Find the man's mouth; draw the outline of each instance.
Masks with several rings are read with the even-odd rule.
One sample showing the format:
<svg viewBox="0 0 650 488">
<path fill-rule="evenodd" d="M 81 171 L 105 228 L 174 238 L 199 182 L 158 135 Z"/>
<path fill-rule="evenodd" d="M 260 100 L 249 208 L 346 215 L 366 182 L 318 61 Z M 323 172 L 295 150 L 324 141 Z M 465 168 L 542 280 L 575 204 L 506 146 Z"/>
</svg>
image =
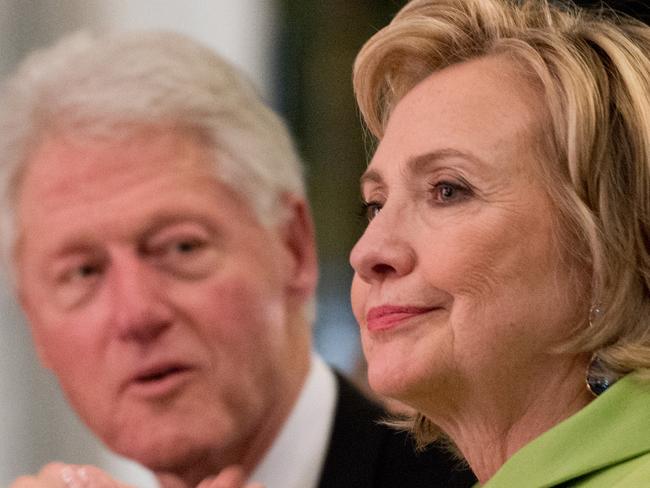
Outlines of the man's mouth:
<svg viewBox="0 0 650 488">
<path fill-rule="evenodd" d="M 142 369 L 132 377 L 127 386 L 127 390 L 133 394 L 150 399 L 154 399 L 164 397 L 175 394 L 184 385 L 188 382 L 195 370 L 196 369 L 184 363 L 170 362 L 165 363 L 159 363 Z"/>
<path fill-rule="evenodd" d="M 185 366 L 179 365 L 170 365 L 168 366 L 164 366 L 152 368 L 151 370 L 141 374 L 136 377 L 135 381 L 139 383 L 146 383 L 158 381 L 162 380 L 172 375 L 184 372 L 189 370 L 189 368 Z"/>
</svg>

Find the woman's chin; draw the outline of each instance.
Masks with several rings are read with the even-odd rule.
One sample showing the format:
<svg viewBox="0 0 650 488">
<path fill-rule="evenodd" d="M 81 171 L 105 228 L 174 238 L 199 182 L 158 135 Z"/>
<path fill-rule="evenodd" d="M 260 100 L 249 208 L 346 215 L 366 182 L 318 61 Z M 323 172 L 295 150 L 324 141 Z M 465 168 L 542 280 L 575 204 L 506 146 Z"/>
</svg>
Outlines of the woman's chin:
<svg viewBox="0 0 650 488">
<path fill-rule="evenodd" d="M 417 388 L 427 382 L 423 378 L 419 378 L 417 374 L 406 369 L 383 363 L 379 363 L 373 364 L 371 361 L 368 366 L 368 381 L 372 390 L 379 395 L 395 399 L 404 402 L 408 402 L 419 388 Z"/>
<path fill-rule="evenodd" d="M 457 396 L 457 386 L 461 380 L 456 371 L 444 360 L 442 355 L 437 356 L 437 361 L 431 358 L 427 361 L 397 361 L 394 355 L 392 362 L 387 355 L 368 356 L 368 383 L 372 390 L 379 395 L 397 400 L 420 411 L 443 411 L 448 409 Z M 411 355 L 415 359 L 418 355 Z"/>
</svg>

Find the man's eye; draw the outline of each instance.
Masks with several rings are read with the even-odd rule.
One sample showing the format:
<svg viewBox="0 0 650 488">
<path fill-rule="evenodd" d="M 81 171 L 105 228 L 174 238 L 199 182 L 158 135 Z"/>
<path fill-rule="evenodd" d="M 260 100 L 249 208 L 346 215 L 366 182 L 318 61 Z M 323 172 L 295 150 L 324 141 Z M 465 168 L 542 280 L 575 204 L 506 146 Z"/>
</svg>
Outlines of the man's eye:
<svg viewBox="0 0 650 488">
<path fill-rule="evenodd" d="M 88 264 L 84 264 L 84 265 L 78 267 L 76 271 L 77 276 L 85 278 L 90 277 L 99 273 L 99 270 L 97 266 Z"/>
<path fill-rule="evenodd" d="M 103 275 L 105 272 L 105 263 L 102 261 L 91 261 L 86 262 L 70 263 L 63 266 L 55 275 L 55 282 L 51 285 L 59 304 L 67 309 L 71 309 L 84 303 L 91 298 L 102 282 Z"/>
<path fill-rule="evenodd" d="M 364 218 L 369 222 L 373 220 L 377 215 L 380 211 L 382 207 L 382 204 L 375 202 L 362 202 L 362 208 L 360 214 L 362 218 Z"/>
<path fill-rule="evenodd" d="M 182 254 L 189 254 L 195 252 L 199 250 L 205 246 L 205 242 L 197 239 L 189 239 L 187 240 L 183 240 L 176 242 L 171 246 L 171 250 L 177 253 Z"/>
<path fill-rule="evenodd" d="M 90 263 L 85 263 L 70 268 L 62 274 L 61 282 L 68 283 L 78 281 L 86 280 L 97 277 L 102 271 L 100 266 L 96 264 Z"/>
<path fill-rule="evenodd" d="M 154 260 L 160 268 L 180 277 L 194 279 L 201 278 L 208 275 L 215 269 L 218 257 L 214 243 L 208 238 L 196 236 L 178 236 L 164 241 L 154 247 L 149 249 L 149 256 Z"/>
</svg>

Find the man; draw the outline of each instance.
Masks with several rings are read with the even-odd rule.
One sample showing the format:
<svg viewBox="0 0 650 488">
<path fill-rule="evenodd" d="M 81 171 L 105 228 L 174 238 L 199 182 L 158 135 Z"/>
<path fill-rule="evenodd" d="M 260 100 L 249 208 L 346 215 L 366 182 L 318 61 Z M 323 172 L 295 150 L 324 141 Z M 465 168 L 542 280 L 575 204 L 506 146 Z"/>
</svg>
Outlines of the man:
<svg viewBox="0 0 650 488">
<path fill-rule="evenodd" d="M 10 80 L 4 93 L 0 148 L 5 224 L 1 235 L 14 237 L 4 246 L 18 295 L 29 322 L 40 358 L 56 375 L 69 402 L 94 433 L 111 449 L 152 469 L 163 488 L 210 486 L 215 475 L 224 472 L 214 486 L 226 486 L 239 476 L 266 484 L 267 488 L 469 486 L 469 475 L 455 471 L 439 451 L 417 457 L 403 436 L 375 423 L 384 414 L 328 369 L 309 347 L 317 269 L 312 223 L 305 197 L 300 163 L 285 127 L 232 68 L 202 45 L 171 33 L 143 33 L 100 39 L 76 36 L 28 59 Z M 18 479 L 15 487 L 82 486 L 91 479 L 100 486 L 119 486 L 98 470 L 53 464 L 36 476 Z"/>
</svg>

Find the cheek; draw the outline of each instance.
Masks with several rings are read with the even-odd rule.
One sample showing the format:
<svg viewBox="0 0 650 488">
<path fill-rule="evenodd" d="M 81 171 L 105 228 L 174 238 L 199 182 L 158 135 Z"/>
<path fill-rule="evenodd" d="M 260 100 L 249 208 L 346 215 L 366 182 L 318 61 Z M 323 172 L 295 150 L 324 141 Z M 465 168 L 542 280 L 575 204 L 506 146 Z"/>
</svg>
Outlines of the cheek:
<svg viewBox="0 0 650 488">
<path fill-rule="evenodd" d="M 59 328 L 51 328 L 46 331 L 33 332 L 38 336 L 37 343 L 42 364 L 53 372 L 56 377 L 61 389 L 70 405 L 87 421 L 94 418 L 101 419 L 106 418 L 112 405 L 110 393 L 111 389 L 115 384 L 115 379 L 119 376 L 118 367 L 113 365 L 107 369 L 104 359 L 103 350 L 97 346 L 96 338 L 66 330 L 61 323 Z M 96 380 L 101 377 L 101 381 Z"/>
<path fill-rule="evenodd" d="M 220 350 L 222 354 L 226 351 L 241 356 L 245 354 L 259 353 L 265 343 L 269 349 L 276 336 L 282 335 L 286 316 L 281 293 L 272 289 L 253 277 L 238 275 L 232 275 L 204 284 L 199 291 L 196 288 L 179 293 L 181 313 L 185 315 L 188 323 L 194 324 L 202 337 Z"/>
<path fill-rule="evenodd" d="M 65 375 L 64 378 L 82 376 L 92 366 L 93 362 L 90 358 L 95 358 L 99 362 L 99 357 L 96 344 L 97 338 L 92 332 L 92 324 L 82 321 L 71 320 L 44 307 L 39 313 L 35 314 L 28 310 L 28 319 L 35 347 L 43 365 L 57 374 Z"/>
<path fill-rule="evenodd" d="M 360 327 L 365 321 L 365 308 L 369 287 L 370 286 L 355 274 L 352 281 L 351 290 L 351 304 L 353 313 Z"/>
<path fill-rule="evenodd" d="M 572 304 L 568 308 L 562 304 L 568 295 L 575 297 L 555 241 L 550 211 L 541 203 L 535 211 L 509 213 L 499 220 L 492 220 L 490 225 L 483 225 L 456 238 L 459 245 L 447 252 L 444 267 L 439 267 L 436 275 L 437 283 L 453 295 L 455 302 L 450 319 L 457 337 L 474 355 L 489 354 L 490 348 L 525 351 L 548 343 L 550 335 L 560 339 L 557 329 L 572 321 Z"/>
<path fill-rule="evenodd" d="M 528 212 L 503 211 L 496 215 L 483 217 L 474 221 L 469 220 L 446 239 L 437 252 L 429 253 L 427 268 L 430 275 L 435 277 L 441 288 L 449 292 L 455 297 L 472 297 L 478 306 L 487 306 L 492 298 L 516 287 L 525 284 L 536 276 L 545 275 L 556 260 L 550 250 L 551 231 L 544 218 L 536 218 Z M 543 209 L 539 213 L 544 214 Z"/>
<path fill-rule="evenodd" d="M 107 373 L 103 365 L 104 352 L 94 345 L 94 339 L 81 337 L 76 334 L 69 334 L 57 333 L 55 337 L 49 336 L 48 345 L 44 347 L 44 364 L 52 370 L 68 395 L 72 394 L 77 391 L 91 390 L 100 385 L 97 381 L 98 374 L 101 370 L 101 376 L 110 375 L 110 369 Z M 106 383 L 110 382 L 109 378 L 105 378 Z"/>
<path fill-rule="evenodd" d="M 27 318 L 35 347 L 43 364 L 56 372 L 60 369 L 77 369 L 73 367 L 83 362 L 92 363 L 94 358 L 99 362 L 101 344 L 104 339 L 101 328 L 103 317 L 103 311 L 97 308 L 81 312 L 64 312 L 52 299 L 52 295 L 49 289 L 33 279 L 32 283 L 26 282 L 19 292 L 20 301 Z M 79 366 L 80 371 L 85 366 Z"/>
</svg>

